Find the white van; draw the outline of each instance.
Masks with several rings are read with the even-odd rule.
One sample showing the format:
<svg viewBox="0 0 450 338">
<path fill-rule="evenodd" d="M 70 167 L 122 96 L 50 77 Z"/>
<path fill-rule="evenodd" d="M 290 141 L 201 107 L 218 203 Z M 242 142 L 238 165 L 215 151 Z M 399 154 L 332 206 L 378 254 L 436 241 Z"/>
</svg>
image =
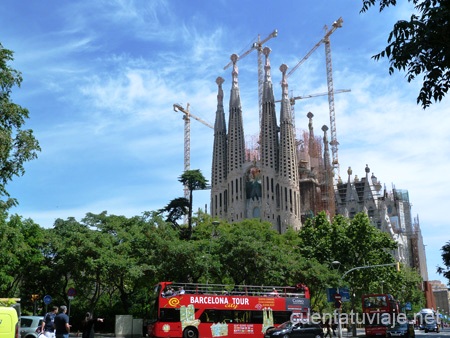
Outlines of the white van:
<svg viewBox="0 0 450 338">
<path fill-rule="evenodd" d="M 0 306 L 0 338 L 19 338 L 19 320 L 17 312 L 15 308 L 11 307 L 6 307 Z"/>
</svg>

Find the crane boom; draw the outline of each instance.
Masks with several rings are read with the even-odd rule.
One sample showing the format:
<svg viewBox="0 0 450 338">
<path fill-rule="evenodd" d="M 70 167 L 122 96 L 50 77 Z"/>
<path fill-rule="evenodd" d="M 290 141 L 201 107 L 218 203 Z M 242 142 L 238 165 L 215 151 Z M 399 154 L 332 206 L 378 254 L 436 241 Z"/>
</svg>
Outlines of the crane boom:
<svg viewBox="0 0 450 338">
<path fill-rule="evenodd" d="M 303 99 L 311 98 L 315 97 L 328 95 L 328 91 L 323 93 L 308 94 L 306 95 L 300 96 L 290 97 L 290 101 L 291 105 L 294 105 L 296 100 Z M 336 94 L 348 92 L 352 92 L 351 91 L 350 89 L 340 89 L 333 92 Z M 281 102 L 281 100 L 277 100 L 274 102 Z"/>
<path fill-rule="evenodd" d="M 249 54 L 254 50 L 262 47 L 263 44 L 272 38 L 277 36 L 278 33 L 276 29 L 273 32 L 264 39 L 260 41 L 260 38 L 258 34 L 258 40 L 252 44 L 251 48 L 250 48 L 246 51 L 240 55 L 239 55 L 237 60 L 239 60 L 243 58 Z M 225 70 L 232 65 L 232 64 L 231 60 L 223 69 Z"/>
<path fill-rule="evenodd" d="M 258 92 L 259 114 L 259 121 L 261 121 L 262 111 L 262 99 L 263 91 L 264 75 L 262 57 L 262 53 L 263 45 L 272 38 L 277 37 L 278 31 L 275 29 L 272 33 L 262 40 L 260 40 L 260 36 L 258 34 L 258 40 L 252 44 L 251 48 L 246 51 L 240 56 L 238 56 L 238 61 L 256 49 L 258 54 L 257 60 L 258 68 Z M 228 68 L 233 62 L 229 62 L 224 68 L 224 70 Z"/>
<path fill-rule="evenodd" d="M 324 37 L 318 42 L 315 45 L 295 66 L 287 73 L 286 78 L 287 78 L 295 72 L 301 64 L 303 64 L 316 49 L 329 38 L 330 35 L 338 28 L 342 27 L 343 18 L 342 20 L 341 16 L 337 21 L 334 22 L 331 29 L 327 31 Z"/>
</svg>

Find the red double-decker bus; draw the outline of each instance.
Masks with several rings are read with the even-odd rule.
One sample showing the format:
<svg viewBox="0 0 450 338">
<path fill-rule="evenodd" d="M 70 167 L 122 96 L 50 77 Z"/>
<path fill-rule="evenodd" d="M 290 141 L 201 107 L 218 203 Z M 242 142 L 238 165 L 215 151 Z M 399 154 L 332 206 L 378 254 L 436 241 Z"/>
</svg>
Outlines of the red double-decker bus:
<svg viewBox="0 0 450 338">
<path fill-rule="evenodd" d="M 366 337 L 370 337 L 381 336 L 386 337 L 387 329 L 388 326 L 392 325 L 399 313 L 400 306 L 398 301 L 394 299 L 392 295 L 388 294 L 364 294 L 362 298 L 363 323 L 364 323 Z"/>
<path fill-rule="evenodd" d="M 302 284 L 290 287 L 270 286 L 255 286 L 245 285 L 233 286 L 222 284 L 203 284 L 160 282 L 155 288 L 155 294 L 153 314 L 154 319 L 150 321 L 147 328 L 149 337 L 170 337 L 195 338 L 218 337 L 263 337 L 267 329 L 288 321 L 308 321 L 310 314 L 310 295 L 308 287 Z"/>
</svg>

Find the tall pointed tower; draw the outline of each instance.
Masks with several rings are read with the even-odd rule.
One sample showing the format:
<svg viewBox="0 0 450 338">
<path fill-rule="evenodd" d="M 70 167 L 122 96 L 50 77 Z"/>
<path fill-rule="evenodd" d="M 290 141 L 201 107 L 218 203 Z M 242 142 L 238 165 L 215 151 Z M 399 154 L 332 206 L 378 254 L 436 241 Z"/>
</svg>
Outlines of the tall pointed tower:
<svg viewBox="0 0 450 338">
<path fill-rule="evenodd" d="M 279 69 L 282 73 L 282 96 L 280 118 L 280 136 L 279 159 L 279 168 L 278 173 L 280 209 L 279 219 L 277 223 L 280 227 L 279 231 L 284 232 L 289 224 L 298 230 L 301 227 L 299 221 L 301 217 L 300 210 L 300 191 L 297 154 L 296 149 L 296 140 L 294 123 L 290 100 L 288 96 L 288 87 L 286 75 L 287 65 L 282 64 Z"/>
<path fill-rule="evenodd" d="M 214 139 L 212 167 L 212 176 L 211 181 L 212 185 L 211 194 L 211 201 L 210 205 L 215 209 L 217 214 L 221 217 L 226 214 L 227 206 L 225 203 L 227 199 L 226 193 L 227 191 L 226 187 L 227 169 L 227 138 L 225 116 L 223 101 L 224 96 L 222 86 L 224 79 L 219 77 L 215 80 L 218 86 L 217 107 L 214 130 Z"/>
<path fill-rule="evenodd" d="M 217 78 L 218 90 L 218 101 L 215 124 L 211 187 L 211 215 L 232 222 L 240 221 L 244 219 L 253 218 L 271 222 L 274 228 L 281 233 L 286 231 L 290 227 L 297 229 L 301 227 L 300 214 L 300 195 L 297 154 L 294 124 L 288 94 L 286 75 L 287 66 L 283 64 L 280 68 L 283 74 L 283 99 L 281 104 L 280 121 L 280 128 L 277 122 L 269 57 L 270 49 L 264 48 L 263 53 L 265 57 L 265 79 L 263 88 L 262 109 L 260 132 L 260 160 L 248 161 L 245 157 L 245 145 L 243 121 L 238 81 L 237 55 L 233 54 L 231 58 L 233 64 L 231 89 L 229 107 L 228 134 L 226 131 L 223 104 L 222 78 Z"/>
</svg>

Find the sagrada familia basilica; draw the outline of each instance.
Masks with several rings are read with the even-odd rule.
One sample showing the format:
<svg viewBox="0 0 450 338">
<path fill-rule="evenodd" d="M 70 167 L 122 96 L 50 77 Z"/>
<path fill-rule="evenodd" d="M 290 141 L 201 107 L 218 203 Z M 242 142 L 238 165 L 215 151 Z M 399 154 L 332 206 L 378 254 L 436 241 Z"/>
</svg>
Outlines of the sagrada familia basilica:
<svg viewBox="0 0 450 338">
<path fill-rule="evenodd" d="M 321 128 L 322 137 L 315 137 L 312 112 L 307 113 L 308 129 L 300 138 L 296 135 L 294 119 L 291 108 L 286 74 L 287 66 L 283 64 L 279 68 L 282 74 L 282 93 L 281 106 L 278 119 L 277 114 L 271 77 L 270 48 L 264 47 L 263 52 L 265 59 L 259 138 L 257 152 L 246 149 L 241 101 L 238 78 L 237 55 L 231 57 L 233 68 L 228 113 L 226 118 L 224 105 L 223 78 L 217 78 L 218 93 L 214 129 L 214 140 L 212 162 L 211 193 L 210 212 L 213 217 L 223 219 L 229 222 L 237 222 L 245 219 L 254 218 L 272 223 L 274 229 L 281 233 L 285 232 L 288 228 L 299 230 L 305 220 L 321 211 L 326 212 L 331 218 L 338 213 L 352 219 L 356 213 L 365 212 L 375 227 L 389 234 L 398 244 L 398 249 L 393 254 L 398 261 L 417 269 L 424 280 L 428 281 L 425 252 L 418 217 L 412 218 L 408 191 L 393 188 L 389 191 L 384 188 L 366 164 L 363 177 L 353 176 L 352 169 L 348 168 L 346 180 L 335 178 L 330 156 L 327 125 Z"/>
</svg>

